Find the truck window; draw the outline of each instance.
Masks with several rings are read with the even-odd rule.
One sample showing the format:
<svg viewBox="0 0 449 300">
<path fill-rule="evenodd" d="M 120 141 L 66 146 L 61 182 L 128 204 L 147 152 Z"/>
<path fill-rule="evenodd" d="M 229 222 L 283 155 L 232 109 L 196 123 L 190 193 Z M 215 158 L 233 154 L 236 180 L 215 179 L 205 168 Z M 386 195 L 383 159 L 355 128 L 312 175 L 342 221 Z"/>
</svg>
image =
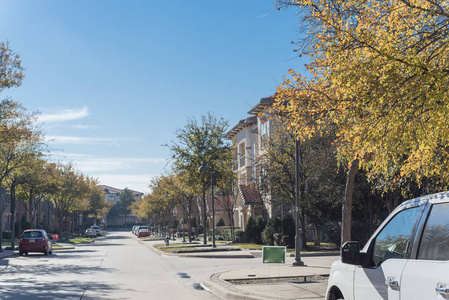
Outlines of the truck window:
<svg viewBox="0 0 449 300">
<path fill-rule="evenodd" d="M 404 258 L 405 256 L 410 238 L 417 219 L 418 214 L 420 211 L 420 207 L 416 207 L 407 209 L 400 212 L 383 228 L 376 238 L 373 253 L 373 261 L 376 266 L 380 265 L 385 260 L 393 258 Z"/>
<path fill-rule="evenodd" d="M 427 260 L 440 260 L 442 261 L 449 260 L 449 203 L 442 203 L 433 205 L 424 229 L 418 253 L 418 259 Z"/>
</svg>

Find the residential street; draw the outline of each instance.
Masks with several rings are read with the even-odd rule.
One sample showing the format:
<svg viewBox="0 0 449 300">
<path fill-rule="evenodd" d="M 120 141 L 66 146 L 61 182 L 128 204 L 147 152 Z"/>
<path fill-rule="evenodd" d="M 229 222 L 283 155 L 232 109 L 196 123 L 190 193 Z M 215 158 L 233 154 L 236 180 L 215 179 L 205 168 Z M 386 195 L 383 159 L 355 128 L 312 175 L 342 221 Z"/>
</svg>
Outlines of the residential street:
<svg viewBox="0 0 449 300">
<path fill-rule="evenodd" d="M 16 256 L 0 260 L 0 282 L 2 282 L 0 290 L 0 299 L 181 299 L 218 299 L 207 291 L 194 289 L 195 283 L 201 283 L 204 278 L 215 266 L 219 269 L 218 264 L 210 260 L 206 260 L 208 267 L 201 266 L 198 259 L 182 259 L 175 257 L 161 257 L 140 243 L 130 232 L 115 232 L 105 237 L 99 238 L 92 244 L 79 246 L 72 250 L 55 251 L 52 255 L 33 254 L 21 257 Z M 179 273 L 186 273 L 192 278 L 181 278 Z"/>
<path fill-rule="evenodd" d="M 292 276 L 318 274 L 328 274 L 330 264 L 338 257 L 334 256 L 315 256 L 303 258 L 308 268 L 291 267 L 294 257 L 286 257 L 286 264 L 281 266 L 267 266 L 262 263 L 259 250 L 254 252 L 255 258 L 237 258 L 238 253 L 233 251 L 232 255 L 226 255 L 226 252 L 217 252 L 218 257 L 224 258 L 198 257 L 188 255 L 163 255 L 154 252 L 147 242 L 141 243 L 129 232 L 110 232 L 106 236 L 97 238 L 93 243 L 86 245 L 77 245 L 74 249 L 56 250 L 52 255 L 34 254 L 27 256 L 7 256 L 0 260 L 0 299 L 181 299 L 219 299 L 214 293 L 225 299 L 232 296 L 236 299 L 246 299 L 249 293 L 256 299 L 269 297 L 273 299 L 322 299 L 326 283 L 315 283 L 303 284 L 284 282 L 278 285 L 255 284 L 234 286 L 222 281 L 231 278 L 248 278 L 252 274 L 257 274 L 258 278 Z M 214 295 L 202 287 L 206 283 L 207 288 L 213 288 Z M 212 277 L 220 279 L 211 282 Z"/>
</svg>

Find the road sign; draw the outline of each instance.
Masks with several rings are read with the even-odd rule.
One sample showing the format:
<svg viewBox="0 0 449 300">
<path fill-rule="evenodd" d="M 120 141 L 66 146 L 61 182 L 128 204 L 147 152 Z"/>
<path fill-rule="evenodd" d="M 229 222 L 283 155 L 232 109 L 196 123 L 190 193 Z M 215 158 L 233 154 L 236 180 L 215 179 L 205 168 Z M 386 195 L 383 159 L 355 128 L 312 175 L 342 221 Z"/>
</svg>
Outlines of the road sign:
<svg viewBox="0 0 449 300">
<path fill-rule="evenodd" d="M 285 263 L 286 246 L 263 246 L 263 263 Z"/>
</svg>

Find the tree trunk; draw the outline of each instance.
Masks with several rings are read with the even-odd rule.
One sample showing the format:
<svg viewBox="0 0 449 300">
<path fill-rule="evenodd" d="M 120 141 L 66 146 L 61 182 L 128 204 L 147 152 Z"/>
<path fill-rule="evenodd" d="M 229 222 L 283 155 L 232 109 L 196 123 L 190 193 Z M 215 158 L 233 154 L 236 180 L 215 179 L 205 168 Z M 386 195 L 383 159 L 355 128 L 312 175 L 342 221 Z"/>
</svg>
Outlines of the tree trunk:
<svg viewBox="0 0 449 300">
<path fill-rule="evenodd" d="M 341 246 L 345 242 L 351 240 L 351 234 L 352 212 L 353 194 L 355 182 L 355 177 L 358 171 L 359 160 L 355 158 L 352 162 L 347 175 L 347 180 L 345 189 L 345 193 L 343 201 L 342 210 L 342 215 L 341 238 Z"/>
<path fill-rule="evenodd" d="M 16 232 L 15 232 L 16 212 L 15 186 L 14 182 L 11 187 L 10 202 L 11 222 L 11 246 L 13 250 L 15 246 L 15 238 Z"/>
</svg>

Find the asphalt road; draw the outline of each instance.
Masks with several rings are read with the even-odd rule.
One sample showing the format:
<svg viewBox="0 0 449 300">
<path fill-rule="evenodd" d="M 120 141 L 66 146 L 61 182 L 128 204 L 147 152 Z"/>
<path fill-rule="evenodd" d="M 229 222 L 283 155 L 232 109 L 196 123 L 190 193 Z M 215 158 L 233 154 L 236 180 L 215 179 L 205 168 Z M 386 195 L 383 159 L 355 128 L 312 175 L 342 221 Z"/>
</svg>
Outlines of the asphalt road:
<svg viewBox="0 0 449 300">
<path fill-rule="evenodd" d="M 161 257 L 139 242 L 132 234 L 125 232 L 117 232 L 98 239 L 93 244 L 78 246 L 72 250 L 54 251 L 52 255 L 46 256 L 42 254 L 31 254 L 21 257 L 17 256 L 4 259 L 0 261 L 0 299 L 148 299 L 219 299 L 207 291 L 195 288 L 208 274 L 210 267 L 202 268 L 195 259 L 172 257 Z"/>
</svg>

